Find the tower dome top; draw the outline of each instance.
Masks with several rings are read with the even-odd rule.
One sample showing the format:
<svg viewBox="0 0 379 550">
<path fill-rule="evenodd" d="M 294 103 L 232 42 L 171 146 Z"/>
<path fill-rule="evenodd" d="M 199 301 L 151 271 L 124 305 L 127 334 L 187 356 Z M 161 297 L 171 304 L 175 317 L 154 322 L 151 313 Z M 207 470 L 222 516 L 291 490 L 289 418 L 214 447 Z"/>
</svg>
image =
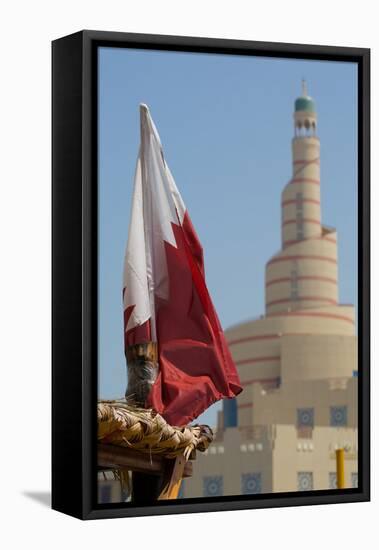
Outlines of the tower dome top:
<svg viewBox="0 0 379 550">
<path fill-rule="evenodd" d="M 295 100 L 295 112 L 300 111 L 311 113 L 315 113 L 316 112 L 315 103 L 313 99 L 308 95 L 307 88 L 305 80 L 303 80 L 302 83 L 302 95 Z"/>
</svg>

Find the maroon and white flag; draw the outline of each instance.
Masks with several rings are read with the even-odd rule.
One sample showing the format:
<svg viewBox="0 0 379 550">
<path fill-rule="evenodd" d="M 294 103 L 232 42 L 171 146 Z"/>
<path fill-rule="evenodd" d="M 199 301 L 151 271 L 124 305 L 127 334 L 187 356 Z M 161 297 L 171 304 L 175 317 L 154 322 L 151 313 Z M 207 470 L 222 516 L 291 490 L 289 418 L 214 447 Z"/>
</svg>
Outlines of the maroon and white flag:
<svg viewBox="0 0 379 550">
<path fill-rule="evenodd" d="M 233 398 L 242 391 L 238 374 L 229 350 L 219 321 L 206 286 L 202 248 L 187 211 L 164 157 L 159 135 L 146 105 L 140 105 L 141 127 L 141 143 L 137 163 L 128 239 L 125 258 L 123 289 L 124 311 L 125 349 L 132 345 L 154 341 L 158 343 L 159 373 L 147 399 L 146 406 L 154 408 L 172 425 L 184 425 L 194 419 L 216 401 L 223 398 Z"/>
</svg>

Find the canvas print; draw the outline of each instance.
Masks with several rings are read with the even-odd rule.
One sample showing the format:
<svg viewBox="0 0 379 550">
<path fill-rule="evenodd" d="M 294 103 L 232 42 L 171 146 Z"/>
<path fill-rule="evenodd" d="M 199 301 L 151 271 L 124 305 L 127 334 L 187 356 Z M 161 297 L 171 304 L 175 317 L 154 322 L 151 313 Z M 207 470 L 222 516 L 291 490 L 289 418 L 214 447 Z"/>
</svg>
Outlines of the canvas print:
<svg viewBox="0 0 379 550">
<path fill-rule="evenodd" d="M 135 49 L 103 46 L 98 49 L 98 425 L 97 504 L 149 504 L 165 501 L 185 502 L 235 497 L 258 500 L 262 495 L 322 491 L 341 491 L 358 487 L 357 237 L 357 159 L 357 63 Z"/>
</svg>

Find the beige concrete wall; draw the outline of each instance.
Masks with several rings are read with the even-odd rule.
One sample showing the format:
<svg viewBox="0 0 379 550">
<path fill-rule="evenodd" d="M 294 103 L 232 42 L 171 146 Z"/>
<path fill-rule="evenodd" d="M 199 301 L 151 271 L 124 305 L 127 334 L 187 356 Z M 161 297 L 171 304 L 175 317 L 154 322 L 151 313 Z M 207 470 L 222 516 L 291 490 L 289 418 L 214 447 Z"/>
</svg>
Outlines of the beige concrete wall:
<svg viewBox="0 0 379 550">
<path fill-rule="evenodd" d="M 357 455 L 357 429 L 347 428 L 316 427 L 311 438 L 301 438 L 293 425 L 272 425 L 268 426 L 257 426 L 249 431 L 230 428 L 224 431 L 221 439 L 210 447 L 206 454 L 198 453 L 194 466 L 193 476 L 185 481 L 184 497 L 204 497 L 204 477 L 222 477 L 222 495 L 240 495 L 242 487 L 241 482 L 243 474 L 261 474 L 261 493 L 292 491 L 298 491 L 298 472 L 312 472 L 314 490 L 330 489 L 329 473 L 336 474 L 335 448 L 348 447 L 345 456 L 345 487 L 352 487 L 352 474 L 358 472 Z"/>
<path fill-rule="evenodd" d="M 288 246 L 270 259 L 266 266 L 265 280 L 266 308 L 267 315 L 277 312 L 323 306 L 338 304 L 338 272 L 336 234 L 334 236 L 330 234 L 308 239 Z"/>
<path fill-rule="evenodd" d="M 208 476 L 212 477 L 222 477 L 223 483 L 223 495 L 241 495 L 242 474 L 261 473 L 262 479 L 262 492 L 272 492 L 272 427 L 263 428 L 245 434 L 237 428 L 230 428 L 224 431 L 221 441 L 212 444 L 206 453 L 197 453 L 197 457 L 193 464 L 193 476 L 185 482 L 184 497 L 197 497 L 204 496 L 204 478 Z"/>
<path fill-rule="evenodd" d="M 312 311 L 295 312 L 280 312 L 276 315 L 272 315 L 268 317 L 262 316 L 258 319 L 242 323 L 228 328 L 225 332 L 230 347 L 233 352 L 237 354 L 246 346 L 253 344 L 254 345 L 272 335 L 279 336 L 289 332 L 293 333 L 336 334 L 355 334 L 355 310 L 353 306 L 349 305 L 340 305 L 338 306 L 332 306 L 313 308 Z"/>
<path fill-rule="evenodd" d="M 284 385 L 290 385 L 293 381 L 301 379 L 315 380 L 332 378 L 351 377 L 357 368 L 358 361 L 357 354 L 357 336 L 347 335 L 323 334 L 325 335 L 309 334 L 304 335 L 288 334 L 281 337 L 281 380 Z"/>
<path fill-rule="evenodd" d="M 255 384 L 249 394 L 249 398 L 253 404 L 251 408 L 254 412 L 251 420 L 257 425 L 266 424 L 283 424 L 297 426 L 297 408 L 314 408 L 314 421 L 315 427 L 330 427 L 330 407 L 347 405 L 347 427 L 356 429 L 358 420 L 357 415 L 357 407 L 358 397 L 357 392 L 358 378 L 349 378 L 345 379 L 307 380 L 292 380 L 289 384 L 281 386 L 279 389 L 270 391 L 263 390 L 262 386 Z"/>
<path fill-rule="evenodd" d="M 293 244 L 274 256 L 266 265 L 265 284 L 265 293 L 266 311 L 268 315 L 276 312 L 292 310 L 298 310 L 306 308 L 334 305 L 338 304 L 338 276 L 336 232 Z"/>
</svg>

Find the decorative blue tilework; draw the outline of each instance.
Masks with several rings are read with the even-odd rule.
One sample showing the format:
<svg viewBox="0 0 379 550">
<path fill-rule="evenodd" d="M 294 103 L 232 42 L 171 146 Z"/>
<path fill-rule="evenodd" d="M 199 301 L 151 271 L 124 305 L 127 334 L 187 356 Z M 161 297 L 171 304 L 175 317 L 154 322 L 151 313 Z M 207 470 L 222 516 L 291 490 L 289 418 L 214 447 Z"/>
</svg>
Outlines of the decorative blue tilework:
<svg viewBox="0 0 379 550">
<path fill-rule="evenodd" d="M 306 426 L 309 427 L 313 427 L 314 425 L 314 409 L 312 408 L 298 408 L 297 411 L 297 426 L 300 427 Z"/>
<path fill-rule="evenodd" d="M 333 406 L 331 407 L 330 408 L 330 425 L 336 427 L 340 427 L 347 426 L 347 406 Z"/>
<path fill-rule="evenodd" d="M 352 488 L 358 488 L 358 473 L 354 472 L 352 473 L 351 474 L 351 484 Z"/>
<path fill-rule="evenodd" d="M 337 487 L 337 476 L 336 472 L 329 472 L 329 488 L 332 489 L 336 489 Z"/>
<path fill-rule="evenodd" d="M 311 472 L 298 472 L 298 491 L 306 491 L 313 490 L 313 473 Z"/>
<path fill-rule="evenodd" d="M 262 492 L 262 477 L 261 473 L 248 473 L 246 474 L 242 474 L 241 479 L 241 494 L 258 494 Z"/>
<path fill-rule="evenodd" d="M 203 479 L 203 496 L 214 497 L 223 495 L 223 476 L 204 476 Z"/>
</svg>

